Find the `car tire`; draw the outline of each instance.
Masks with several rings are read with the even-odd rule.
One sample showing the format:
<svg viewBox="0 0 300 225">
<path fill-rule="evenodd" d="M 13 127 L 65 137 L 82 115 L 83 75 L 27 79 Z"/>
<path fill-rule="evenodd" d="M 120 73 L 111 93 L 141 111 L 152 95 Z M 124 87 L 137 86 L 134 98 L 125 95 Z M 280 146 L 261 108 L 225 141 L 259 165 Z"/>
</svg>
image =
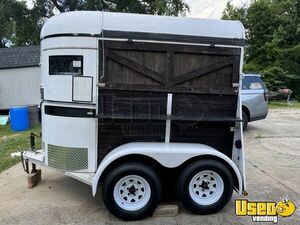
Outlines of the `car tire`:
<svg viewBox="0 0 300 225">
<path fill-rule="evenodd" d="M 249 119 L 247 114 L 245 114 L 247 113 L 243 111 L 242 113 L 243 121 L 243 130 L 246 130 L 248 125 Z"/>
<path fill-rule="evenodd" d="M 161 182 L 159 177 L 155 171 L 150 167 L 148 165 L 135 162 L 128 163 L 125 163 L 113 169 L 106 177 L 102 186 L 102 193 L 104 202 L 109 211 L 117 217 L 121 219 L 129 221 L 132 220 L 139 220 L 151 215 L 159 203 L 161 196 Z"/>
<path fill-rule="evenodd" d="M 179 199 L 185 208 L 196 214 L 209 214 L 217 212 L 225 206 L 231 198 L 233 190 L 233 179 L 231 173 L 227 167 L 218 161 L 209 159 L 194 162 L 183 170 L 178 178 L 177 194 Z"/>
</svg>

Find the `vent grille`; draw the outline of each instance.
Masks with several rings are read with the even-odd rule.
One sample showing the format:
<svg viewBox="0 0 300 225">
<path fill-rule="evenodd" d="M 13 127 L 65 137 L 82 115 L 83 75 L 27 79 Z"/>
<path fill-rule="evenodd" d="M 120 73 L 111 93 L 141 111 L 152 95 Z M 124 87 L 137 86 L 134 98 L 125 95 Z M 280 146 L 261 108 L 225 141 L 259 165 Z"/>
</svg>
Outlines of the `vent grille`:
<svg viewBox="0 0 300 225">
<path fill-rule="evenodd" d="M 48 144 L 48 166 L 51 167 L 62 170 L 67 171 L 74 171 L 79 170 L 88 169 L 88 149 L 86 148 L 79 148 L 65 147 L 53 145 Z"/>
</svg>

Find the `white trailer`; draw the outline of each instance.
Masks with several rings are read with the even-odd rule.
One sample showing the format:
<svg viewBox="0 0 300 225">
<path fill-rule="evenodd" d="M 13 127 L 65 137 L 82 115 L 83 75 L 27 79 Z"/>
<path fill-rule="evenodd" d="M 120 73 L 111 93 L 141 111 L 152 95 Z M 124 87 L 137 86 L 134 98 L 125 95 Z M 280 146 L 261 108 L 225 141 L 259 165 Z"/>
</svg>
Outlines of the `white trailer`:
<svg viewBox="0 0 300 225">
<path fill-rule="evenodd" d="M 234 189 L 240 194 L 246 194 L 243 134 L 240 95 L 240 77 L 243 61 L 245 32 L 241 23 L 237 21 L 228 21 L 102 12 L 81 12 L 64 13 L 50 18 L 42 28 L 41 37 L 42 147 L 41 151 L 27 151 L 22 153 L 25 164 L 32 163 L 46 166 L 62 171 L 67 175 L 90 185 L 94 196 L 98 188 L 102 187 L 103 200 L 108 209 L 116 216 L 126 220 L 136 220 L 150 215 L 165 195 L 179 199 L 186 208 L 197 214 L 207 214 L 216 212 L 227 204 Z"/>
</svg>

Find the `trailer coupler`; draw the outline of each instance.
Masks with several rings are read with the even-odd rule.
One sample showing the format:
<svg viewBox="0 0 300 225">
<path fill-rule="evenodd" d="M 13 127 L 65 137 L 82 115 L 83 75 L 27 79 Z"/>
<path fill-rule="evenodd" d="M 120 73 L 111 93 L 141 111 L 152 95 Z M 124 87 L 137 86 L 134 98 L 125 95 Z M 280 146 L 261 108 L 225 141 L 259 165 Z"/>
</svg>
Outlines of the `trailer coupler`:
<svg viewBox="0 0 300 225">
<path fill-rule="evenodd" d="M 21 160 L 23 169 L 28 175 L 29 173 L 29 166 L 28 159 L 24 159 L 23 154 L 23 152 L 21 152 Z"/>
<path fill-rule="evenodd" d="M 23 154 L 23 152 L 21 152 L 21 160 L 23 169 L 28 175 L 29 173 L 29 169 L 30 171 L 29 166 L 29 161 L 28 159 L 24 159 Z M 30 173 L 35 173 L 37 171 L 36 166 L 36 164 L 34 163 L 30 163 L 32 164 L 32 168 Z"/>
<path fill-rule="evenodd" d="M 35 154 L 37 154 L 35 144 L 35 137 L 41 137 L 41 135 L 37 135 L 33 133 L 30 133 L 29 140 L 30 138 L 30 145 L 31 151 Z M 21 152 L 21 159 L 23 168 L 26 173 L 29 174 L 29 160 L 26 158 L 24 158 L 24 152 Z M 34 163 L 32 163 L 32 168 L 31 173 L 35 173 L 37 171 L 36 166 L 36 164 Z"/>
</svg>

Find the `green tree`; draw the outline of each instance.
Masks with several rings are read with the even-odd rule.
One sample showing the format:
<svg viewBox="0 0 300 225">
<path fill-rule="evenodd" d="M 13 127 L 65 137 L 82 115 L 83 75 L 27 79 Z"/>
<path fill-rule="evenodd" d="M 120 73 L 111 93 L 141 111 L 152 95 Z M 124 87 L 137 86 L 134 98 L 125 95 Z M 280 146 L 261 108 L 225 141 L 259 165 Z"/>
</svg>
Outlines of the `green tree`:
<svg viewBox="0 0 300 225">
<path fill-rule="evenodd" d="M 244 26 L 246 23 L 246 18 L 247 8 L 243 7 L 238 8 L 233 6 L 230 2 L 228 2 L 225 9 L 222 14 L 222 19 L 227 20 L 237 20 L 241 21 Z"/>
<path fill-rule="evenodd" d="M 294 97 L 300 100 L 300 19 L 300 5 L 299 0 L 257 0 L 251 4 L 248 8 L 238 8 L 228 3 L 222 17 L 224 19 L 237 19 L 242 21 L 246 29 L 247 40 L 244 72 L 254 72 L 262 74 L 267 85 L 270 90 L 277 90 L 278 88 L 287 87 L 294 91 Z"/>
<path fill-rule="evenodd" d="M 159 15 L 171 15 L 175 16 L 180 15 L 185 15 L 189 9 L 188 5 L 181 0 L 129 0 L 123 1 L 125 0 L 84 0 L 86 1 L 78 0 L 51 0 L 52 4 L 55 6 L 58 11 L 62 12 L 78 10 L 101 10 L 115 12 L 120 12 L 137 13 Z"/>
<path fill-rule="evenodd" d="M 21 16 L 22 18 L 25 13 L 26 7 L 24 2 L 19 2 L 15 0 L 2 0 L 0 4 L 0 47 L 5 47 L 9 46 L 12 42 L 12 41 L 16 39 L 18 35 L 16 31 L 20 26 Z"/>
<path fill-rule="evenodd" d="M 33 0 L 33 9 L 27 9 L 25 0 L 0 0 L 0 47 L 21 46 L 35 44 L 39 44 L 39 36 L 41 28 L 48 18 L 54 15 L 54 12 L 62 12 L 80 10 L 100 10 L 116 12 L 123 12 L 138 13 L 160 15 L 180 15 L 184 16 L 189 10 L 188 5 L 182 0 L 121 0 Z"/>
<path fill-rule="evenodd" d="M 9 0 L 2 0 L 0 3 L 0 47 L 21 46 L 35 44 L 39 44 L 39 35 L 41 27 L 45 20 L 43 15 L 47 15 L 47 9 L 45 4 L 46 0 L 44 1 L 36 1 L 33 9 L 28 9 L 25 1 Z"/>
</svg>

